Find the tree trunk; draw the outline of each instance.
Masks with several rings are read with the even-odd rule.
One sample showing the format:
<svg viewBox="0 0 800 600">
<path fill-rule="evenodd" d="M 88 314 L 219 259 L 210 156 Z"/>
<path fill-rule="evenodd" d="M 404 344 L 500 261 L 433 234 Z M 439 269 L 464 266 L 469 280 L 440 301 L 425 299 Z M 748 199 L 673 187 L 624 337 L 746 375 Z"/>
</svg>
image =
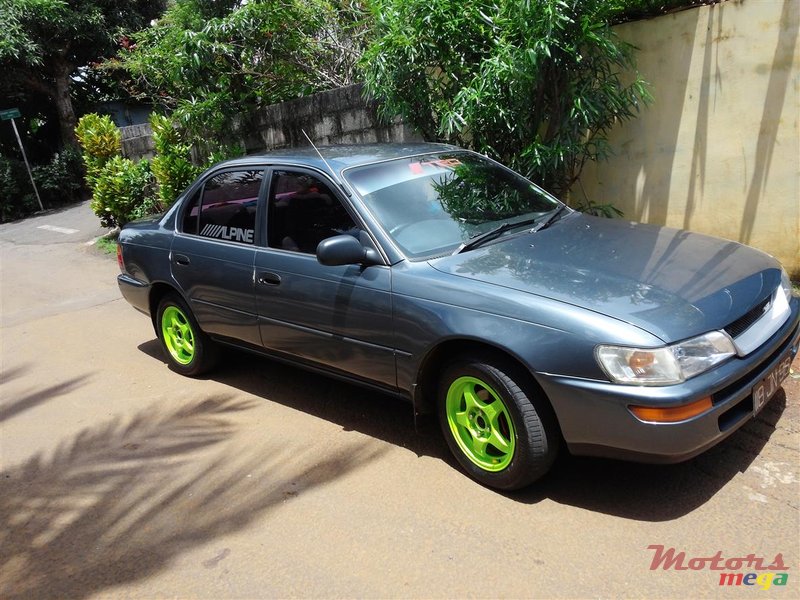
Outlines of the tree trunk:
<svg viewBox="0 0 800 600">
<path fill-rule="evenodd" d="M 72 69 L 70 64 L 64 58 L 57 58 L 54 62 L 53 74 L 56 88 L 54 98 L 55 103 L 60 126 L 61 136 L 64 146 L 77 146 L 77 140 L 74 132 L 77 122 L 72 103 L 70 93 L 70 77 Z"/>
</svg>

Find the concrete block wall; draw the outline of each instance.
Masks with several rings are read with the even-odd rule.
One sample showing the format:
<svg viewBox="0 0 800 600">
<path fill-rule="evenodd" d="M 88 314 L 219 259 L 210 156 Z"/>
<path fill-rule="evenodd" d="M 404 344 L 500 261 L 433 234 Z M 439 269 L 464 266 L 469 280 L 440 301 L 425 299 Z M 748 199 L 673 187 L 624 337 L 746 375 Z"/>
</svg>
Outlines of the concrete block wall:
<svg viewBox="0 0 800 600">
<path fill-rule="evenodd" d="M 248 116 L 242 117 L 237 125 L 240 141 L 249 155 L 279 148 L 307 146 L 308 142 L 302 132 L 306 132 L 316 145 L 419 141 L 423 138 L 412 129 L 405 125 L 399 118 L 388 124 L 377 118 L 377 104 L 363 100 L 361 83 L 328 91 L 266 107 Z"/>
<path fill-rule="evenodd" d="M 143 158 L 152 158 L 155 152 L 155 148 L 152 136 L 152 130 L 149 124 L 140 124 L 120 128 L 122 140 L 122 154 L 126 157 L 135 160 Z"/>
<path fill-rule="evenodd" d="M 362 83 L 332 90 L 265 107 L 249 115 L 241 115 L 234 124 L 230 138 L 225 142 L 243 146 L 248 154 L 257 154 L 280 148 L 308 146 L 308 142 L 302 132 L 306 132 L 316 145 L 321 145 L 421 141 L 422 137 L 398 118 L 387 124 L 378 118 L 376 104 L 365 100 L 362 95 Z M 122 154 L 130 159 L 150 158 L 155 154 L 150 124 L 122 127 Z M 200 163 L 209 154 L 206 148 L 194 148 L 195 159 Z"/>
</svg>

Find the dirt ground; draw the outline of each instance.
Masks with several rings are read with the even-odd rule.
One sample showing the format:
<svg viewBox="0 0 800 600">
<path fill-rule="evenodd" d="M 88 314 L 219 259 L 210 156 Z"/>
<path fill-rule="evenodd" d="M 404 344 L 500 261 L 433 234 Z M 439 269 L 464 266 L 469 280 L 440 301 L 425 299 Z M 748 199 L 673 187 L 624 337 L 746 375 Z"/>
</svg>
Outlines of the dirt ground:
<svg viewBox="0 0 800 600">
<path fill-rule="evenodd" d="M 0 598 L 213 598 L 344 597 L 492 598 L 499 597 L 800 597 L 800 362 L 763 412 L 724 443 L 680 466 L 651 466 L 596 459 L 564 457 L 549 477 L 522 493 L 500 494 L 476 485 L 456 468 L 434 424 L 425 422 L 417 432 L 409 406 L 400 401 L 248 355 L 230 353 L 221 368 L 200 381 L 180 377 L 165 367 L 148 318 L 134 311 L 118 294 L 116 260 L 85 244 L 101 233 L 86 204 L 0 227 Z M 779 553 L 789 575 L 785 586 L 720 586 L 718 570 L 651 570 L 652 544 L 694 557 L 763 557 L 767 566 Z"/>
</svg>

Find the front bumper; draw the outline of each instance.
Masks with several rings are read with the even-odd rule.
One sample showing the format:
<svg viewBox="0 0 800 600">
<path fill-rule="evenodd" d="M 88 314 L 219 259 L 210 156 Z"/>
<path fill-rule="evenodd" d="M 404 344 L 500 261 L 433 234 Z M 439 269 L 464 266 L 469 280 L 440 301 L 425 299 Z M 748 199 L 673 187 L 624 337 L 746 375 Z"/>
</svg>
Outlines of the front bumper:
<svg viewBox="0 0 800 600">
<path fill-rule="evenodd" d="M 693 457 L 725 439 L 754 416 L 753 387 L 788 356 L 796 356 L 800 342 L 800 300 L 793 298 L 791 305 L 791 315 L 784 325 L 756 351 L 743 358 L 735 357 L 708 372 L 677 385 L 658 387 L 628 386 L 599 381 L 542 374 L 537 378 L 550 399 L 559 421 L 565 441 L 573 454 L 613 457 L 644 462 L 667 463 L 679 462 Z M 693 402 L 711 395 L 713 407 L 707 412 L 684 421 L 673 423 L 651 423 L 639 421 L 628 409 L 629 405 L 669 407 Z"/>
</svg>

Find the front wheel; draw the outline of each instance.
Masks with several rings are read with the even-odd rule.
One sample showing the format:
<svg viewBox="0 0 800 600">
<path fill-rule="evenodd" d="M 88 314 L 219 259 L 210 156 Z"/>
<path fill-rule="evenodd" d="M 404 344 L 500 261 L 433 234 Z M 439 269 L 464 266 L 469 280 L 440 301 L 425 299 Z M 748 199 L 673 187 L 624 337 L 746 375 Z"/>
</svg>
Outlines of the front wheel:
<svg viewBox="0 0 800 600">
<path fill-rule="evenodd" d="M 530 484 L 548 471 L 556 457 L 559 443 L 558 428 L 549 404 L 526 378 L 521 370 L 507 361 L 479 358 L 464 358 L 452 362 L 442 374 L 439 387 L 439 401 L 440 421 L 448 446 L 464 470 L 477 481 L 487 486 L 503 490 L 515 490 Z"/>
<path fill-rule="evenodd" d="M 217 353 L 216 346 L 199 327 L 186 303 L 177 294 L 171 293 L 164 296 L 159 304 L 157 315 L 157 334 L 168 363 L 173 370 L 187 376 L 197 376 L 207 371 L 215 365 Z"/>
</svg>

